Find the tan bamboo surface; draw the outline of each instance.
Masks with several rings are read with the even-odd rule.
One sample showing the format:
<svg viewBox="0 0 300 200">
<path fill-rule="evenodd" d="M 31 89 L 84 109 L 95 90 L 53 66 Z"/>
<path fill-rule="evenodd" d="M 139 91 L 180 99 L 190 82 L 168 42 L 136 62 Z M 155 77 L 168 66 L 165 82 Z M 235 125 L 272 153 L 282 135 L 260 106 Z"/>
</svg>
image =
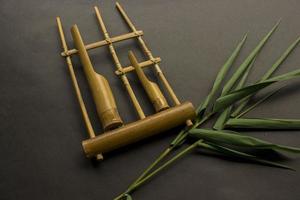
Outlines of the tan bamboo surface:
<svg viewBox="0 0 300 200">
<path fill-rule="evenodd" d="M 160 68 L 160 66 L 156 63 L 154 64 L 156 72 L 167 90 L 173 101 L 175 105 L 180 105 L 180 101 L 178 99 L 172 88 L 167 80 L 164 75 Z M 118 2 L 116 2 L 116 6 L 121 15 L 124 19 L 133 32 L 136 31 L 136 27 L 135 27 L 122 7 Z M 149 58 L 151 60 L 155 59 L 154 58 L 151 52 L 145 43 L 142 37 L 143 36 L 138 36 L 137 38 L 144 52 Z M 185 123 L 189 126 L 190 126 L 193 124 L 191 120 L 189 120 Z"/>
<path fill-rule="evenodd" d="M 161 58 L 160 57 L 156 57 L 156 58 L 153 59 L 155 60 L 150 60 L 144 61 L 139 63 L 139 65 L 141 68 L 149 66 L 155 64 L 153 63 L 157 63 L 161 62 Z M 122 75 L 123 73 L 127 73 L 135 70 L 133 66 L 125 66 L 127 67 L 123 67 L 122 71 L 116 70 L 115 73 L 117 75 Z"/>
<path fill-rule="evenodd" d="M 110 42 L 109 43 L 108 47 L 113 59 L 116 66 L 118 70 L 122 72 L 123 70 L 122 66 L 119 60 L 110 37 L 105 26 L 99 10 L 95 5 L 94 9 L 95 9 L 97 19 L 102 30 L 106 41 Z M 125 73 L 124 72 L 121 76 L 120 74 L 121 79 L 127 90 L 131 100 L 140 118 L 141 119 L 145 118 L 145 115 L 137 99 L 129 82 Z"/>
<path fill-rule="evenodd" d="M 83 118 L 90 138 L 94 138 L 95 137 L 95 133 L 92 126 L 82 97 L 81 93 L 76 77 L 73 66 L 70 56 L 66 56 L 65 58 L 68 66 L 69 71 L 73 85 L 80 107 Z M 64 51 L 67 52 L 68 50 L 67 44 L 65 38 L 61 21 L 59 17 L 56 18 L 59 33 Z M 97 154 L 95 158 L 99 160 L 103 159 L 103 158 L 102 154 Z"/>
<path fill-rule="evenodd" d="M 105 77 L 95 71 L 86 49 L 84 43 L 77 25 L 73 25 L 71 29 L 72 36 L 76 47 L 78 50 L 78 54 L 84 70 L 85 75 L 86 75 L 90 90 L 92 94 L 98 115 L 101 122 L 105 131 L 114 129 L 120 127 L 123 123 L 119 114 L 117 108 L 113 94 L 108 82 Z"/>
<path fill-rule="evenodd" d="M 166 100 L 157 84 L 149 80 L 146 76 L 139 64 L 133 52 L 131 50 L 129 53 L 129 59 L 132 65 L 135 69 L 135 71 L 143 87 L 151 101 L 151 102 L 154 107 L 157 113 L 161 111 L 169 108 L 169 106 Z"/>
<path fill-rule="evenodd" d="M 194 119 L 196 115 L 195 110 L 191 102 L 185 102 L 185 103 L 170 108 L 142 119 L 105 133 L 97 136 L 93 138 L 82 141 L 82 145 L 85 153 L 87 157 L 91 157 L 97 154 L 102 153 L 106 153 L 118 148 L 128 145 L 159 133 L 163 133 L 165 131 L 182 124 L 188 119 Z"/>
<path fill-rule="evenodd" d="M 111 38 L 111 42 L 114 43 L 129 39 L 143 35 L 143 31 L 140 30 L 114 37 Z M 85 46 L 86 50 L 89 50 L 97 48 L 103 46 L 111 44 L 106 40 L 102 40 L 102 41 L 95 42 L 90 44 L 88 44 Z M 65 57 L 66 56 L 70 56 L 79 52 L 78 51 L 77 49 L 71 49 L 66 51 L 65 51 L 60 54 Z"/>
</svg>

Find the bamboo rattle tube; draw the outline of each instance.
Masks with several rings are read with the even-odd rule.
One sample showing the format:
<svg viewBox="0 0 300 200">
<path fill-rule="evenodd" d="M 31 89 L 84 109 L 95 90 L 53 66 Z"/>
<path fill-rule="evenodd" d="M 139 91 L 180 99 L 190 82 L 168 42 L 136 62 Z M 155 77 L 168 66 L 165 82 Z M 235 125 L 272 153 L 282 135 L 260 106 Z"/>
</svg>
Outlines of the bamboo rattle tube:
<svg viewBox="0 0 300 200">
<path fill-rule="evenodd" d="M 154 107 L 157 113 L 158 112 L 159 112 L 168 108 L 169 108 L 169 106 L 165 98 L 162 93 L 157 84 L 153 82 L 148 80 L 142 69 L 139 64 L 133 52 L 131 51 L 129 51 L 129 59 L 133 67 L 134 67 L 138 77 L 144 88 Z"/>
<path fill-rule="evenodd" d="M 185 102 L 184 104 L 178 105 L 145 118 L 110 131 L 103 134 L 90 139 L 84 140 L 82 143 L 83 149 L 87 157 L 92 157 L 97 154 L 102 153 L 106 153 L 118 148 L 128 145 L 154 135 L 158 134 L 182 124 L 184 124 L 187 119 L 194 119 L 196 115 L 195 110 L 191 102 Z"/>
<path fill-rule="evenodd" d="M 71 29 L 72 36 L 80 58 L 85 74 L 87 78 L 88 82 L 96 107 L 98 115 L 102 123 L 103 127 L 105 131 L 114 129 L 122 125 L 123 123 L 119 115 L 113 95 L 110 87 L 107 80 L 101 75 L 95 72 L 82 39 L 77 25 L 74 25 Z"/>
</svg>

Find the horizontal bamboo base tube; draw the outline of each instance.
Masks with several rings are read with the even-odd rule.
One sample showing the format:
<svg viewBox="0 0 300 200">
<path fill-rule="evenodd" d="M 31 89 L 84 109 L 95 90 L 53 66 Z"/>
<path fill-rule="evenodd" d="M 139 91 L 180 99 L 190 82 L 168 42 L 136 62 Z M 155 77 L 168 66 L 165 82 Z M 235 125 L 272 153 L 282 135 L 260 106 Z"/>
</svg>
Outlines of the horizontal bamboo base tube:
<svg viewBox="0 0 300 200">
<path fill-rule="evenodd" d="M 110 38 L 110 40 L 104 40 L 85 45 L 86 50 L 94 49 L 102 46 L 109 45 L 109 44 L 118 42 L 129 39 L 144 35 L 143 34 L 143 31 L 139 30 L 140 31 L 136 31 L 129 33 L 114 37 Z M 70 56 L 79 52 L 78 51 L 77 49 L 71 49 L 61 53 L 61 56 Z"/>
<path fill-rule="evenodd" d="M 186 102 L 182 104 L 168 109 L 145 118 L 108 132 L 90 139 L 84 140 L 82 143 L 83 149 L 87 157 L 92 157 L 97 154 L 102 153 L 106 153 L 118 148 L 122 147 L 141 140 L 154 135 L 158 134 L 182 124 L 184 124 L 187 119 L 194 119 L 196 115 L 195 110 L 191 102 Z"/>
</svg>

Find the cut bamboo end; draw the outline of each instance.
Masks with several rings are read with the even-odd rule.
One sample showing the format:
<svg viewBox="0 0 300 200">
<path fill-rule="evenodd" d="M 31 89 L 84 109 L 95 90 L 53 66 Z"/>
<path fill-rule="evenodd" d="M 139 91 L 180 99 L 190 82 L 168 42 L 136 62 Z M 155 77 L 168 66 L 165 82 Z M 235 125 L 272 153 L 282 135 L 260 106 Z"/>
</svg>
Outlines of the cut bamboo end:
<svg viewBox="0 0 300 200">
<path fill-rule="evenodd" d="M 119 128 L 105 133 L 90 139 L 84 140 L 82 143 L 83 149 L 87 157 L 90 158 L 100 153 L 106 153 L 121 147 L 128 145 L 170 129 L 185 123 L 189 119 L 194 119 L 196 115 L 194 107 L 191 102 L 186 102 L 182 104 L 168 109 L 150 116 L 138 121 L 128 124 Z"/>
<path fill-rule="evenodd" d="M 194 125 L 193 124 L 192 119 L 191 121 L 190 119 L 186 121 L 186 126 L 190 127 Z"/>
</svg>

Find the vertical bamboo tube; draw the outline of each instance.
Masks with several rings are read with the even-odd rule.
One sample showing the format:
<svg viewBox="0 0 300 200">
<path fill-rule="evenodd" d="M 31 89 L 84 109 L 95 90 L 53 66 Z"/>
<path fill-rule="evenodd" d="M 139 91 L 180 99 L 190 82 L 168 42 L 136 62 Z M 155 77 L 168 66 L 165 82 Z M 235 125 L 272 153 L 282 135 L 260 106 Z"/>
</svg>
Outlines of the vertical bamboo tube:
<svg viewBox="0 0 300 200">
<path fill-rule="evenodd" d="M 153 82 L 148 80 L 148 79 L 141 68 L 135 56 L 131 50 L 129 53 L 129 58 L 132 65 L 135 69 L 137 75 L 146 92 L 152 103 L 157 113 L 158 112 L 159 112 L 168 108 L 169 108 L 169 106 L 166 100 L 157 84 Z"/>
<path fill-rule="evenodd" d="M 76 93 L 77 99 L 79 103 L 82 115 L 90 138 L 94 138 L 95 136 L 95 134 L 90 121 L 84 102 L 80 91 L 72 63 L 70 56 L 66 56 L 65 58 L 67 63 L 73 86 Z M 66 52 L 69 50 L 68 49 L 65 38 L 61 21 L 59 17 L 56 18 L 59 33 L 64 51 Z M 103 158 L 102 154 L 97 154 L 96 157 L 97 161 L 98 160 L 104 159 Z"/>
<path fill-rule="evenodd" d="M 168 92 L 172 99 L 175 105 L 180 105 L 180 102 L 177 97 L 169 83 L 165 77 L 158 64 L 157 63 L 154 65 L 157 74 L 163 83 Z M 122 7 L 118 2 L 116 2 L 116 6 L 119 11 L 126 22 L 133 32 L 138 30 L 136 28 Z M 155 59 L 154 58 L 151 52 L 148 48 L 143 39 L 141 36 L 138 36 L 137 38 L 144 52 L 149 58 L 151 60 Z M 191 120 L 187 120 L 186 124 L 189 126 L 190 126 L 193 124 Z"/>
<path fill-rule="evenodd" d="M 71 29 L 72 36 L 76 47 L 78 50 L 78 54 L 82 64 L 92 94 L 96 108 L 98 114 L 102 124 L 105 131 L 113 129 L 120 127 L 123 123 L 119 115 L 113 94 L 108 82 L 105 77 L 95 72 L 92 64 L 87 52 L 77 25 L 73 25 Z"/>
<path fill-rule="evenodd" d="M 113 58 L 115 64 L 118 70 L 121 71 L 123 70 L 122 66 L 118 58 L 110 37 L 105 26 L 99 10 L 98 7 L 95 6 L 94 8 L 96 13 L 96 16 L 102 31 L 106 40 L 109 43 L 108 48 L 109 46 L 109 50 Z M 140 118 L 141 119 L 145 118 L 145 115 L 137 99 L 125 74 L 121 74 L 121 79 L 127 90 L 129 95 Z"/>
</svg>

